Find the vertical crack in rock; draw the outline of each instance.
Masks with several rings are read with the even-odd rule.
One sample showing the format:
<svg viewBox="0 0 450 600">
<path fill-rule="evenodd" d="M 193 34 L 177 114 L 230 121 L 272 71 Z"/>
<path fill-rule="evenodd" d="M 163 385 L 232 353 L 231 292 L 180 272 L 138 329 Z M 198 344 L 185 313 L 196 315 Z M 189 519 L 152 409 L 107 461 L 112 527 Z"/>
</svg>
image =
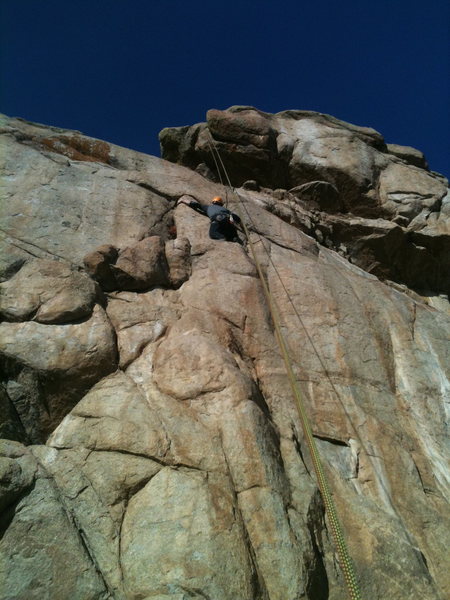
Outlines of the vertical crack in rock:
<svg viewBox="0 0 450 600">
<path fill-rule="evenodd" d="M 295 430 L 294 425 L 292 428 L 292 440 L 298 455 L 300 458 L 307 474 L 311 477 L 311 474 L 308 466 L 306 461 L 305 460 L 303 453 L 302 447 Z"/>
<path fill-rule="evenodd" d="M 6 598 L 26 600 L 37 593 L 65 600 L 76 597 L 121 600 L 185 598 L 213 600 L 329 600 L 345 593 L 311 466 L 297 422 L 272 323 L 247 247 L 208 238 L 208 219 L 174 201 L 195 199 L 205 206 L 217 195 L 227 198 L 230 210 L 237 210 L 237 198 L 216 182 L 206 123 L 161 132 L 162 160 L 70 132 L 1 116 L 5 147 L 5 199 L 0 210 L 0 336 L 6 387 L 0 406 L 15 406 L 0 413 L 5 433 L 19 439 L 22 422 L 34 444 L 29 451 L 16 442 L 3 441 L 0 462 L 1 544 L 5 557 Z M 448 282 L 450 266 L 447 181 L 430 171 L 418 150 L 386 144 L 379 133 L 310 111 L 287 111 L 274 115 L 243 106 L 208 112 L 207 121 L 234 185 L 238 185 L 252 239 L 282 316 L 283 328 L 298 364 L 294 371 L 307 390 L 307 408 L 333 490 L 364 597 L 368 600 L 440 599 L 450 587 L 449 570 L 445 562 L 449 546 L 445 401 L 450 388 Z M 99 279 L 108 296 L 78 302 L 76 319 L 57 323 L 79 292 L 78 286 L 36 285 L 46 268 L 63 265 L 62 256 Z M 122 285 L 136 287 L 136 291 L 116 291 L 112 266 L 122 270 Z M 283 285 L 294 300 L 295 309 L 283 298 Z M 154 263 L 144 253 L 155 245 Z M 296 310 L 307 331 L 298 326 Z M 65 572 L 60 582 L 52 573 Z M 20 276 L 27 282 L 19 291 Z"/>
<path fill-rule="evenodd" d="M 134 489 L 128 491 L 126 501 L 124 505 L 120 522 L 118 529 L 118 566 L 120 573 L 121 581 L 124 582 L 124 567 L 122 557 L 122 532 L 124 521 L 126 516 L 127 510 L 130 500 L 144 488 L 159 471 L 153 474 L 153 475 L 139 483 Z M 162 462 L 160 466 L 165 466 Z"/>
<path fill-rule="evenodd" d="M 325 511 L 319 492 L 314 495 L 314 499 L 310 506 L 307 517 L 307 526 L 310 536 L 313 552 L 313 556 L 310 563 L 306 568 L 307 577 L 306 588 L 307 597 L 313 600 L 328 600 L 329 596 L 329 583 L 327 573 L 324 562 L 324 556 L 323 548 L 319 547 L 321 537 L 320 532 L 325 529 L 324 516 Z"/>
<path fill-rule="evenodd" d="M 227 473 L 232 485 L 235 517 L 238 516 L 237 521 L 241 524 L 243 532 L 243 538 L 253 570 L 251 581 L 252 581 L 253 591 L 252 599 L 256 600 L 271 600 L 265 583 L 263 574 L 258 567 L 258 564 L 255 551 L 253 547 L 243 514 L 239 507 L 238 493 L 233 478 L 232 471 L 229 464 L 227 455 L 223 445 L 222 435 L 220 433 L 220 441 L 222 452 L 227 468 Z"/>
<path fill-rule="evenodd" d="M 75 465 L 71 465 L 65 473 L 64 466 L 58 472 L 57 461 L 58 450 L 52 449 L 48 455 L 36 447 L 35 457 L 39 465 L 48 475 L 55 490 L 60 503 L 68 518 L 75 526 L 81 543 L 95 570 L 112 597 L 116 600 L 124 600 L 122 585 L 122 573 L 117 577 L 116 570 L 119 565 L 120 556 L 118 552 L 120 540 L 118 530 L 113 524 L 109 513 L 85 473 L 76 470 Z M 109 553 L 111 544 L 114 557 L 100 556 L 105 552 L 98 547 L 101 542 L 91 537 L 106 533 L 96 529 L 99 520 L 110 519 L 113 528 L 111 540 L 102 540 L 105 544 L 104 549 Z M 92 523 L 90 516 L 85 514 L 86 508 L 82 499 L 80 504 L 77 500 L 87 491 L 95 496 L 95 501 L 104 513 L 95 516 Z M 113 539 L 117 540 L 116 554 L 114 550 Z M 85 484 L 79 485 L 78 479 L 86 480 Z"/>
<path fill-rule="evenodd" d="M 120 595 L 116 594 L 114 589 L 111 588 L 107 581 L 96 560 L 95 553 L 93 553 L 89 546 L 89 544 L 84 531 L 79 525 L 75 517 L 71 514 L 74 525 L 77 529 L 80 541 L 96 572 L 102 581 L 105 588 L 109 592 L 110 596 L 116 600 L 120 600 Z"/>
<path fill-rule="evenodd" d="M 413 313 L 411 326 L 412 340 L 415 341 L 415 330 L 417 315 L 417 307 L 415 303 L 412 303 L 412 309 Z"/>
</svg>

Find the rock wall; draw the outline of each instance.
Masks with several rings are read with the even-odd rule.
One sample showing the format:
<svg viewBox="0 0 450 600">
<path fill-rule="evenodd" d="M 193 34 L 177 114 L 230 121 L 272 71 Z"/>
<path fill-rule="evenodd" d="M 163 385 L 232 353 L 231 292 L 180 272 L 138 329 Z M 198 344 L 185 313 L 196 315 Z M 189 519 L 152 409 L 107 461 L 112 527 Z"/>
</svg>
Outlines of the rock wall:
<svg viewBox="0 0 450 600">
<path fill-rule="evenodd" d="M 252 108 L 236 106 L 226 111 L 210 110 L 207 115 L 207 122 L 190 127 L 164 129 L 160 135 L 163 158 L 178 162 L 207 175 L 214 180 L 227 182 L 219 161 L 224 165 L 233 185 L 257 189 L 267 187 L 269 210 L 316 238 L 322 245 L 338 251 L 353 263 L 383 279 L 392 279 L 416 288 L 450 294 L 450 202 L 447 179 L 429 171 L 425 157 L 413 148 L 385 144 L 381 135 L 373 129 L 355 126 L 326 115 L 305 111 L 286 111 L 272 116 Z M 212 151 L 212 139 L 220 155 L 219 159 Z"/>
<path fill-rule="evenodd" d="M 114 146 L 73 132 L 3 117 L 2 130 L 5 158 L 0 297 L 1 414 L 0 471 L 0 598 L 20 600 L 185 600 L 206 598 L 217 600 L 340 600 L 347 597 L 323 506 L 273 330 L 273 325 L 248 245 L 209 240 L 207 219 L 176 200 L 184 196 L 205 203 L 221 194 L 244 219 L 279 310 L 309 414 L 365 600 L 443 599 L 450 585 L 446 555 L 450 546 L 447 430 L 445 412 L 450 397 L 449 204 L 445 178 L 429 171 L 423 155 L 414 149 L 385 144 L 379 133 L 315 113 L 294 110 L 270 116 L 247 106 L 208 112 L 208 125 L 162 130 L 163 160 Z M 241 200 L 221 184 L 208 130 L 212 136 Z"/>
</svg>

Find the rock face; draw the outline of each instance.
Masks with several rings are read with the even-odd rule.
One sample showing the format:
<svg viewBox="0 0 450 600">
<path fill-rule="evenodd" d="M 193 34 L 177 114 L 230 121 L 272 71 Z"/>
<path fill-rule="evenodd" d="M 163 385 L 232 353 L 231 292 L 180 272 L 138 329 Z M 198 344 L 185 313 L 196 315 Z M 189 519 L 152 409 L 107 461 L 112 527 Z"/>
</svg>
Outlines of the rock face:
<svg viewBox="0 0 450 600">
<path fill-rule="evenodd" d="M 162 131 L 163 160 L 121 148 L 79 134 L 4 117 L 1 124 L 5 155 L 0 302 L 1 417 L 0 430 L 0 599 L 159 600 L 342 600 L 347 596 L 324 508 L 276 339 L 273 323 L 248 243 L 238 244 L 210 240 L 206 218 L 176 200 L 184 196 L 205 203 L 220 194 L 241 214 L 279 312 L 316 441 L 331 486 L 363 596 L 366 600 L 444 599 L 450 584 L 446 559 L 450 545 L 448 452 L 445 410 L 450 396 L 450 336 L 449 283 L 450 203 L 445 178 L 429 171 L 423 155 L 415 149 L 385 144 L 381 134 L 316 113 L 292 110 L 272 116 L 247 106 L 208 112 L 208 123 Z M 210 149 L 214 141 L 239 195 L 223 187 Z"/>
<path fill-rule="evenodd" d="M 276 196 L 276 214 L 316 238 L 328 247 L 339 251 L 355 264 L 379 277 L 393 279 L 414 288 L 450 293 L 450 250 L 448 232 L 449 201 L 445 178 L 429 171 L 423 154 L 412 148 L 384 143 L 382 136 L 372 129 L 348 124 L 329 116 L 308 111 L 287 111 L 272 115 L 247 107 L 236 106 L 225 111 L 209 110 L 206 123 L 190 127 L 163 129 L 160 135 L 162 157 L 200 171 L 202 165 L 207 167 L 213 179 L 226 179 L 222 169 L 217 173 L 217 157 L 210 151 L 213 140 L 233 185 L 241 186 L 249 179 L 264 187 L 269 203 L 273 198 L 273 190 L 283 192 Z M 298 212 L 304 208 L 310 213 L 307 218 Z M 438 219 L 443 212 L 447 219 Z"/>
<path fill-rule="evenodd" d="M 16 275 L 4 283 L 0 283 L 0 314 L 5 320 L 18 321 L 34 320 L 40 323 L 64 323 L 90 316 L 96 299 L 97 293 L 95 283 L 85 274 L 73 270 L 69 264 L 59 261 L 53 261 L 38 259 L 32 259 L 27 262 Z"/>
</svg>

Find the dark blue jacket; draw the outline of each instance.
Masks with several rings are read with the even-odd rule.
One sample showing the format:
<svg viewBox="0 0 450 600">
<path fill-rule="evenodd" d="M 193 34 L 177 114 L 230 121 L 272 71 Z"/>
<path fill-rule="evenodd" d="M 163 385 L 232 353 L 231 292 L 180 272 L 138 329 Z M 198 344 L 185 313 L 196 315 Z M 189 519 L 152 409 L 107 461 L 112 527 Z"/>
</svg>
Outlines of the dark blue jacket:
<svg viewBox="0 0 450 600">
<path fill-rule="evenodd" d="M 195 201 L 190 201 L 189 206 L 195 210 L 204 214 L 208 216 L 211 221 L 219 221 L 224 220 L 231 215 L 236 223 L 240 223 L 240 217 L 223 206 L 216 204 L 212 204 L 204 206 L 199 203 Z"/>
</svg>

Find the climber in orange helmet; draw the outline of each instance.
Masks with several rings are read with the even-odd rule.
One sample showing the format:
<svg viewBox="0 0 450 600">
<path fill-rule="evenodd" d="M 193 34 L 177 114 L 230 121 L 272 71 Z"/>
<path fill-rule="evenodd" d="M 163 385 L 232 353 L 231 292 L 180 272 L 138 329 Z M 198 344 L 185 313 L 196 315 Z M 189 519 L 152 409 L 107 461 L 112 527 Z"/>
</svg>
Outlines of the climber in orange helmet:
<svg viewBox="0 0 450 600">
<path fill-rule="evenodd" d="M 207 216 L 210 218 L 210 224 L 209 235 L 211 239 L 218 240 L 242 243 L 237 231 L 236 225 L 239 225 L 241 221 L 239 216 L 227 209 L 224 205 L 223 199 L 219 196 L 215 196 L 212 200 L 210 205 L 205 206 L 194 200 L 188 202 L 182 199 L 178 200 L 178 204 L 182 203 Z"/>
</svg>

